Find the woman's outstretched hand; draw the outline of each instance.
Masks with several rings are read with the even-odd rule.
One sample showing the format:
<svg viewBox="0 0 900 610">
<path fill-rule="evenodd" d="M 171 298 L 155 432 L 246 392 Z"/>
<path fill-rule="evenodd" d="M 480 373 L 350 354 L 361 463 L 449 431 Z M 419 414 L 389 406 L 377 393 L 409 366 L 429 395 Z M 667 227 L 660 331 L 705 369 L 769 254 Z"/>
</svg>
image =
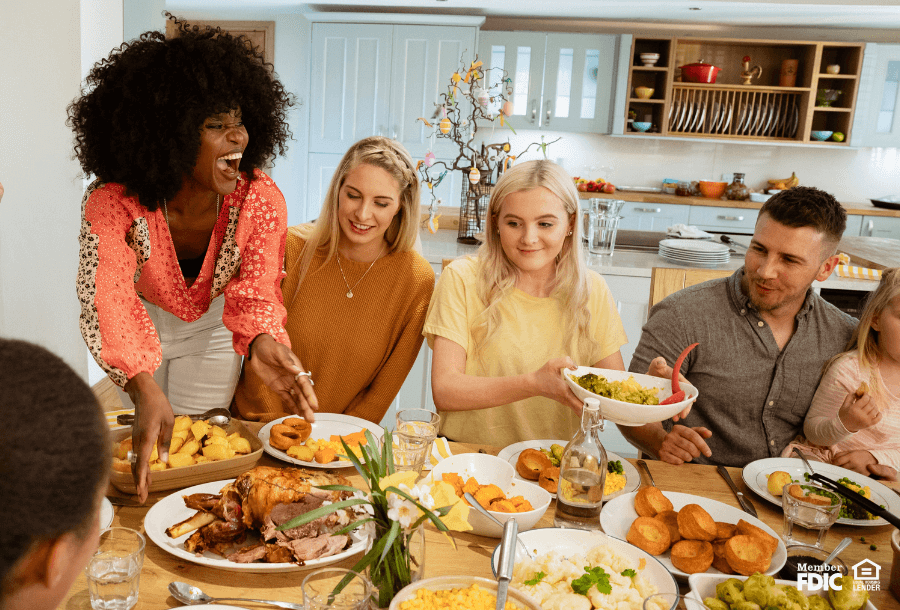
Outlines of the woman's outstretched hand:
<svg viewBox="0 0 900 610">
<path fill-rule="evenodd" d="M 301 373 L 306 373 L 298 357 L 288 348 L 267 334 L 261 334 L 255 338 L 250 347 L 249 367 L 268 387 L 279 395 L 285 405 L 290 406 L 294 412 L 310 422 L 315 422 L 314 412 L 318 409 L 318 403 L 310 376 Z"/>
<path fill-rule="evenodd" d="M 573 360 L 569 357 L 561 357 L 549 360 L 544 366 L 531 374 L 536 388 L 536 394 L 555 400 L 569 407 L 580 417 L 582 410 L 582 402 L 572 391 L 559 372 L 564 368 L 573 370 L 577 368 Z"/>
<path fill-rule="evenodd" d="M 131 467 L 137 493 L 142 504 L 148 497 L 150 481 L 150 459 L 155 445 L 160 461 L 168 462 L 168 451 L 171 441 L 174 422 L 173 410 L 167 398 L 150 373 L 142 372 L 135 376 L 126 383 L 125 389 L 135 406 L 135 417 L 132 432 L 132 450 L 137 459 L 132 462 Z"/>
</svg>

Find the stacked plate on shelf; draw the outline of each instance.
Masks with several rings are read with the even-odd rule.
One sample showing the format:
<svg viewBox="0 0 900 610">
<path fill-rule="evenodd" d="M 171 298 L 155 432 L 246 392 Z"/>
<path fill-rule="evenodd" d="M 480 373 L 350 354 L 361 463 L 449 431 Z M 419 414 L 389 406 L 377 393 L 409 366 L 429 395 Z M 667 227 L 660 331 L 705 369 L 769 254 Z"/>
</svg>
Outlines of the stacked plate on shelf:
<svg viewBox="0 0 900 610">
<path fill-rule="evenodd" d="M 678 239 L 664 239 L 659 242 L 659 255 L 668 260 L 682 264 L 708 266 L 715 266 L 730 262 L 730 249 L 726 245 L 709 241 Z"/>
</svg>

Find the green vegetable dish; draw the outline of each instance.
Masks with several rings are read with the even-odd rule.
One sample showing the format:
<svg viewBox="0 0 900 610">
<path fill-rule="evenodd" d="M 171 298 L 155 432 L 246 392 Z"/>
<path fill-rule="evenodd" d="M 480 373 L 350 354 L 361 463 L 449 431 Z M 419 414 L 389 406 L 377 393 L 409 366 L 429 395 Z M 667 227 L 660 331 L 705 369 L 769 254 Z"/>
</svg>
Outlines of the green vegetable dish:
<svg viewBox="0 0 900 610">
<path fill-rule="evenodd" d="M 582 376 L 569 375 L 571 379 L 581 387 L 595 394 L 618 401 L 636 404 L 655 405 L 659 404 L 659 399 L 657 398 L 658 388 L 646 388 L 642 386 L 631 376 L 625 381 L 610 381 L 603 377 L 590 372 Z"/>
<path fill-rule="evenodd" d="M 870 513 L 864 509 L 838 495 L 826 490 L 814 489 L 817 494 L 824 495 L 832 499 L 832 504 L 839 499 L 843 502 L 839 514 L 839 519 L 873 520 L 877 520 L 879 517 Z M 843 485 L 865 497 L 871 500 L 871 489 L 867 486 L 863 486 L 846 477 L 843 477 L 836 482 Z M 806 482 L 810 482 L 810 475 L 804 472 L 804 478 Z M 801 485 L 805 489 L 812 489 L 806 487 Z M 884 504 L 879 506 L 885 508 Z M 793 481 L 799 483 L 799 481 Z"/>
<path fill-rule="evenodd" d="M 716 597 L 709 597 L 703 600 L 709 610 L 860 610 L 870 598 L 866 590 L 856 590 L 853 578 L 849 575 L 837 578 L 836 582 L 840 583 L 841 589 L 827 591 L 828 599 L 814 593 L 808 596 L 793 586 L 776 584 L 774 577 L 757 573 L 743 581 L 736 578 L 731 578 L 716 585 Z"/>
<path fill-rule="evenodd" d="M 538 448 L 543 453 L 550 459 L 552 466 L 559 467 L 561 462 L 565 447 L 554 443 L 549 450 L 544 448 Z M 609 461 L 607 468 L 609 473 L 618 474 L 624 474 L 624 470 L 620 460 L 615 460 L 613 461 Z"/>
</svg>

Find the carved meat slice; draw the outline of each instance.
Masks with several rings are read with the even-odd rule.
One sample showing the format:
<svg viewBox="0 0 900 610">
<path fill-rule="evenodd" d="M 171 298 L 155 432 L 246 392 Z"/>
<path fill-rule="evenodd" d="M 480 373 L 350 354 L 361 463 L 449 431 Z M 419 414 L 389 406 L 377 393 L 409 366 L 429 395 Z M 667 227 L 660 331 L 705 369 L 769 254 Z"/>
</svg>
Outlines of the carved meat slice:
<svg viewBox="0 0 900 610">
<path fill-rule="evenodd" d="M 312 538 L 308 538 L 278 543 L 291 549 L 296 559 L 303 562 L 330 556 L 339 552 L 346 546 L 349 541 L 349 536 L 345 535 L 333 536 L 329 534 L 325 534 Z"/>
</svg>

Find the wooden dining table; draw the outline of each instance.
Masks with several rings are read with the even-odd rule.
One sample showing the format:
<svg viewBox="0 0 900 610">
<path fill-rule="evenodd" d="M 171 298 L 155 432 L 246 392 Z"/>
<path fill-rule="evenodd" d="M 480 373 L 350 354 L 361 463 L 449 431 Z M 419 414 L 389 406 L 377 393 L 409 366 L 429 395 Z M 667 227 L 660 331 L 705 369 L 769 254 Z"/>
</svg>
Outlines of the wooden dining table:
<svg viewBox="0 0 900 610">
<path fill-rule="evenodd" d="M 197 586 L 213 597 L 272 599 L 302 603 L 301 583 L 308 571 L 301 569 L 292 572 L 262 573 L 223 570 L 194 564 L 164 551 L 148 538 L 136 610 L 182 607 L 166 590 L 171 581 L 183 581 Z M 500 540 L 462 532 L 450 532 L 455 545 L 430 525 L 426 530 L 425 577 L 448 575 L 469 575 L 492 578 L 491 555 Z M 900 603 L 888 590 L 892 558 L 890 536 L 894 528 L 889 525 L 870 527 L 851 527 L 837 524 L 828 531 L 824 546 L 830 551 L 843 537 L 850 536 L 854 542 L 840 554 L 849 567 L 867 558 L 879 566 L 879 590 L 871 592 L 871 601 L 878 609 L 900 608 Z M 677 466 L 657 461 L 647 461 L 656 484 L 661 490 L 692 494 L 740 508 L 735 496 L 713 466 L 690 464 Z M 780 533 L 783 525 L 782 509 L 751 493 L 742 481 L 740 468 L 727 468 L 737 486 L 753 504 L 761 520 Z M 146 505 L 136 507 L 115 506 L 113 524 L 143 531 L 144 516 L 154 503 L 178 490 L 151 493 Z M 90 603 L 86 578 L 82 572 L 59 607 L 68 610 L 90 610 Z M 452 453 L 482 452 L 496 455 L 501 448 L 459 443 L 450 443 Z M 555 500 L 535 527 L 553 527 Z M 264 454 L 258 464 L 282 467 L 289 465 Z M 351 468 L 339 471 L 358 485 L 363 479 Z M 351 569 L 361 556 L 357 555 L 332 565 Z M 227 602 L 235 605 L 257 608 L 265 607 L 252 603 Z M 682 594 L 688 591 L 687 583 L 680 583 Z M 124 495 L 111 488 L 110 495 Z M 250 423 L 251 430 L 260 428 Z"/>
</svg>

